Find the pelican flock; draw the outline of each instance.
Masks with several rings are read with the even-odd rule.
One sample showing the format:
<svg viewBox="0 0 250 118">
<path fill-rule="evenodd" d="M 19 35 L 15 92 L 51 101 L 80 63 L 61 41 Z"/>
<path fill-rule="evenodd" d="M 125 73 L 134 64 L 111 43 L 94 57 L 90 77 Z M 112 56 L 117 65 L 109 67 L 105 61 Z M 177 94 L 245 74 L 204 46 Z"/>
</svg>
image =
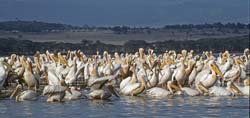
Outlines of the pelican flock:
<svg viewBox="0 0 250 118">
<path fill-rule="evenodd" d="M 117 53 L 111 54 L 104 50 L 102 55 L 98 52 L 93 55 L 86 55 L 80 50 L 69 51 L 65 53 L 60 52 L 54 53 L 47 51 L 44 53 L 37 52 L 32 56 L 26 56 L 13 54 L 8 57 L 2 57 L 0 61 L 0 98 L 3 99 L 7 96 L 12 100 L 15 96 L 17 102 L 22 101 L 38 100 L 41 96 L 45 97 L 47 102 L 57 102 L 84 99 L 104 99 L 119 98 L 123 96 L 145 96 L 154 97 L 183 96 L 245 96 L 249 97 L 250 75 L 250 53 L 249 49 L 245 49 L 241 55 L 230 54 L 229 51 L 222 52 L 217 56 L 211 51 L 205 51 L 201 54 L 195 54 L 193 50 L 188 51 L 184 50 L 178 53 L 173 50 L 169 50 L 162 54 L 156 54 L 152 48 L 147 51 L 140 47 L 136 53 Z M 6 91 L 10 91 L 8 95 L 4 95 Z"/>
</svg>

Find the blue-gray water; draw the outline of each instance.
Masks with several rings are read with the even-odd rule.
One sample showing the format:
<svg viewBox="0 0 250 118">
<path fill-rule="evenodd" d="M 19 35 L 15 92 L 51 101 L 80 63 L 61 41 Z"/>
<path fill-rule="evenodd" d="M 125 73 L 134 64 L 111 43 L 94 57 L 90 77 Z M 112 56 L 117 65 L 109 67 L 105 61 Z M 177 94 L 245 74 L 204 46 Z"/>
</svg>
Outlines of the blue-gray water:
<svg viewBox="0 0 250 118">
<path fill-rule="evenodd" d="M 36 101 L 29 101 L 16 103 L 14 100 L 5 99 L 0 101 L 0 118 L 53 118 L 60 117 L 65 118 L 88 117 L 98 117 L 107 118 L 114 117 L 112 118 L 123 117 L 163 117 L 188 117 L 192 118 L 197 117 L 226 117 L 249 118 L 249 98 L 243 97 L 210 97 L 200 96 L 198 97 L 175 97 L 159 99 L 146 97 L 129 97 L 113 98 L 109 101 L 81 99 L 81 100 L 65 102 L 61 103 L 47 103 L 45 97 L 41 97 Z"/>
</svg>

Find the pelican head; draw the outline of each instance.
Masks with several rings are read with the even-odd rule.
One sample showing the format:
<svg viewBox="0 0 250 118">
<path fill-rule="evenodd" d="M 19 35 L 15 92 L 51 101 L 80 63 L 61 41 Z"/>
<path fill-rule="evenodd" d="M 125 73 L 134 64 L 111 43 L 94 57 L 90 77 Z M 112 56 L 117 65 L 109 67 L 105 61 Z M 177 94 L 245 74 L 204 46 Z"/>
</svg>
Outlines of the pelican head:
<svg viewBox="0 0 250 118">
<path fill-rule="evenodd" d="M 143 48 L 139 48 L 139 52 L 142 53 L 144 52 L 144 49 Z"/>
<path fill-rule="evenodd" d="M 216 74 L 222 78 L 223 78 L 223 75 L 221 71 L 215 63 L 214 60 L 210 60 L 212 61 L 209 61 L 209 66 Z"/>
<path fill-rule="evenodd" d="M 141 57 L 144 56 L 144 49 L 143 48 L 139 48 L 139 54 Z"/>
<path fill-rule="evenodd" d="M 245 87 L 246 86 L 250 86 L 250 80 L 249 79 L 245 79 L 244 82 Z"/>
<path fill-rule="evenodd" d="M 187 49 L 186 51 L 185 49 L 181 51 L 182 56 L 185 58 L 187 54 Z"/>
<path fill-rule="evenodd" d="M 245 66 L 244 62 L 239 58 L 241 57 L 237 57 L 236 56 L 235 61 L 237 64 Z"/>
<path fill-rule="evenodd" d="M 224 64 L 228 61 L 227 60 L 230 56 L 230 55 L 229 51 L 226 50 L 222 55 L 222 64 Z"/>
<path fill-rule="evenodd" d="M 249 55 L 250 53 L 249 49 L 247 47 L 244 51 L 244 55 Z"/>
</svg>

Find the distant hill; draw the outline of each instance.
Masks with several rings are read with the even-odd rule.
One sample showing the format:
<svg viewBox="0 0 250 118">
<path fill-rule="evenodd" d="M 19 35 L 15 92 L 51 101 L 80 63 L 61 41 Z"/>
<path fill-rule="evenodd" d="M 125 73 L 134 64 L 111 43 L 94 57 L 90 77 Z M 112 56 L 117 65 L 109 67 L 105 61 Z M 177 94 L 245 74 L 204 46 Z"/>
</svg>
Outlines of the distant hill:
<svg viewBox="0 0 250 118">
<path fill-rule="evenodd" d="M 5 22 L 0 22 L 0 30 L 7 31 L 11 31 L 28 32 L 49 32 L 55 30 L 63 30 L 76 29 L 80 27 L 78 27 L 64 24 L 56 23 L 49 23 L 37 21 L 3 21 Z"/>
<path fill-rule="evenodd" d="M 8 21 L 0 22 L 0 31 L 4 31 L 21 32 L 50 32 L 55 31 L 74 30 L 80 30 L 84 29 L 93 30 L 111 30 L 115 32 L 116 33 L 122 33 L 120 34 L 131 32 L 142 32 L 146 31 L 149 32 L 154 30 L 158 30 L 179 29 L 212 29 L 212 28 L 221 30 L 226 29 L 248 29 L 250 26 L 250 24 L 236 23 L 227 23 L 223 24 L 219 22 L 211 24 L 195 24 L 197 25 L 189 24 L 184 24 L 170 25 L 166 25 L 162 27 L 157 28 L 147 27 L 139 27 L 119 26 L 106 27 L 88 26 L 89 25 L 81 26 L 74 26 L 65 24 L 55 23 L 49 23 L 37 21 L 24 21 L 18 20 L 16 21 Z"/>
<path fill-rule="evenodd" d="M 246 36 L 226 38 L 211 38 L 196 40 L 176 41 L 172 40 L 166 41 L 160 41 L 149 43 L 145 41 L 141 40 L 133 40 L 127 41 L 124 45 L 120 45 L 106 44 L 99 41 L 95 41 L 84 40 L 80 43 L 67 43 L 59 42 L 61 43 L 53 42 L 33 42 L 28 40 L 8 39 L 0 39 L 0 55 L 9 55 L 13 53 L 27 55 L 32 55 L 37 51 L 44 52 L 47 50 L 54 52 L 58 51 L 67 52 L 67 50 L 82 50 L 86 54 L 94 54 L 98 51 L 102 52 L 107 51 L 112 54 L 115 52 L 121 52 L 119 53 L 129 52 L 133 53 L 139 49 L 137 48 L 143 48 L 147 50 L 148 48 L 154 49 L 156 53 L 163 53 L 167 50 L 175 50 L 179 52 L 183 49 L 191 50 L 192 49 L 197 53 L 202 53 L 202 51 L 210 50 L 216 53 L 223 52 L 227 50 L 231 52 L 243 52 L 244 49 L 249 47 L 249 35 Z"/>
</svg>

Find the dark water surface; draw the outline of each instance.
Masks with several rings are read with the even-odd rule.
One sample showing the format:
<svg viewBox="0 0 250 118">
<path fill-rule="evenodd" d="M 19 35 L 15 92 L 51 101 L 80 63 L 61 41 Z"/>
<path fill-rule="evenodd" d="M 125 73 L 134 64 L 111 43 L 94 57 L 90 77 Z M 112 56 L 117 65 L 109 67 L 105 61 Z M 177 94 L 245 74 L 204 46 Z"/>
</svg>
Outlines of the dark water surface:
<svg viewBox="0 0 250 118">
<path fill-rule="evenodd" d="M 5 99 L 0 101 L 0 118 L 54 118 L 59 117 L 66 118 L 89 117 L 115 118 L 120 117 L 160 117 L 188 117 L 192 118 L 197 117 L 226 117 L 249 118 L 249 98 L 245 97 L 208 97 L 204 96 L 194 97 L 177 97 L 163 98 L 159 99 L 146 97 L 129 97 L 113 98 L 110 100 L 93 100 L 83 99 L 79 100 L 60 103 L 47 103 L 45 97 L 41 97 L 36 101 L 28 101 L 16 103 L 15 100 Z"/>
</svg>

